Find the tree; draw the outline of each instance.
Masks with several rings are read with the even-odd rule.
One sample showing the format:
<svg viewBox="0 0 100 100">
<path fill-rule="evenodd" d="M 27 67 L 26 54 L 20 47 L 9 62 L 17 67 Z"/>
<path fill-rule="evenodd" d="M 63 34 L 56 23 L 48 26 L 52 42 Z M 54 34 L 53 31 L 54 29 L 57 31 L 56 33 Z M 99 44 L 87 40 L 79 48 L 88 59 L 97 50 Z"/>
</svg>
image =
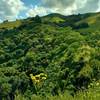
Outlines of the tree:
<svg viewBox="0 0 100 100">
<path fill-rule="evenodd" d="M 87 28 L 89 27 L 89 24 L 85 22 L 81 23 L 77 25 L 73 25 L 73 29 L 76 29 Z"/>
<path fill-rule="evenodd" d="M 40 17 L 37 15 L 36 15 L 34 19 L 35 22 L 37 23 L 41 23 L 42 22 Z"/>
<path fill-rule="evenodd" d="M 1 96 L 3 97 L 1 98 L 6 98 L 3 100 L 7 100 L 5 99 L 10 100 L 9 97 L 9 95 L 11 91 L 11 85 L 8 83 L 3 83 L 0 87 L 1 88 L 0 95 Z"/>
<path fill-rule="evenodd" d="M 8 21 L 9 20 L 4 20 L 3 23 L 7 23 Z"/>
</svg>

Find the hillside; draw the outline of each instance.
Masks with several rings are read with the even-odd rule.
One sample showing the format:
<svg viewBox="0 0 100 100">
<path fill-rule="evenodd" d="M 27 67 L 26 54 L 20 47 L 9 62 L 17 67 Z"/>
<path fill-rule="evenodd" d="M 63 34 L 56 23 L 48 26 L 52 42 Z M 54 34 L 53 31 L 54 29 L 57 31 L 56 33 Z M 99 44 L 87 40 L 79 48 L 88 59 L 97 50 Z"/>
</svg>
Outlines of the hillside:
<svg viewBox="0 0 100 100">
<path fill-rule="evenodd" d="M 54 100 L 60 98 L 62 98 L 57 100 L 66 100 L 69 95 L 69 100 L 90 100 L 89 98 L 93 98 L 91 100 L 99 100 L 100 96 L 100 23 L 99 19 L 100 17 L 100 13 L 90 13 L 86 14 L 83 14 L 67 16 L 62 15 L 58 14 L 50 14 L 46 16 L 42 17 L 37 16 L 33 18 L 29 18 L 21 20 L 18 20 L 14 22 L 5 22 L 0 24 L 0 100 L 14 100 L 14 98 L 17 100 L 29 100 L 33 99 L 40 100 L 43 96 L 43 100 Z M 66 93 L 67 90 L 68 96 Z M 60 96 L 58 96 L 59 94 L 60 92 Z M 95 96 L 92 95 L 95 94 Z"/>
</svg>

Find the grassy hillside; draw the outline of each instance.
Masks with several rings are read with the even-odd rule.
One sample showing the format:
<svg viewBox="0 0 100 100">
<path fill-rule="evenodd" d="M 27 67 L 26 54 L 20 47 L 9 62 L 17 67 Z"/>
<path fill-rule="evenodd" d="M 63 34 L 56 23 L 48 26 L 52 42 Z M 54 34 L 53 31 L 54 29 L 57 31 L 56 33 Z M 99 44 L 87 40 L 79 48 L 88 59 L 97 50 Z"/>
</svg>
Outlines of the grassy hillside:
<svg viewBox="0 0 100 100">
<path fill-rule="evenodd" d="M 90 26 L 86 29 L 82 29 L 83 31 L 87 31 L 92 32 L 98 30 L 100 30 L 100 19 L 99 21 L 100 17 L 100 13 L 95 13 L 97 14 L 94 14 L 91 16 L 80 21 L 76 23 L 76 25 L 80 24 L 84 22 L 88 23 L 89 25 Z"/>
<path fill-rule="evenodd" d="M 15 27 L 19 27 L 21 25 L 21 21 L 19 20 L 11 22 L 4 22 L 0 24 L 0 30 L 4 28 L 5 29 L 13 29 Z"/>
<path fill-rule="evenodd" d="M 88 14 L 65 16 L 58 14 L 52 14 L 42 17 L 37 16 L 33 18 L 28 18 L 23 20 L 12 22 L 8 22 L 0 24 L 1 29 L 0 32 L 0 100 L 43 100 L 56 100 L 54 99 L 63 100 L 99 100 L 100 96 L 100 40 L 99 21 L 97 21 L 99 17 L 99 12 L 94 14 Z M 96 24 L 98 26 L 96 29 Z"/>
</svg>

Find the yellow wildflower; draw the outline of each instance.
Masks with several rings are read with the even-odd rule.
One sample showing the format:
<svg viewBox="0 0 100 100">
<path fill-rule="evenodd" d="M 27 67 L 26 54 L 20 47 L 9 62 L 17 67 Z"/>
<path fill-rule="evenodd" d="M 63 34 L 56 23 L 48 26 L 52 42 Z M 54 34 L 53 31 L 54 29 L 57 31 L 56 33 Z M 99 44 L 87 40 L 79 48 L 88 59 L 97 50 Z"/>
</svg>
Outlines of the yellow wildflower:
<svg viewBox="0 0 100 100">
<path fill-rule="evenodd" d="M 39 83 L 41 81 L 46 79 L 47 77 L 47 75 L 43 73 L 40 73 L 40 74 L 33 76 L 33 74 L 30 74 L 30 76 L 31 78 L 34 83 Z"/>
<path fill-rule="evenodd" d="M 47 79 L 45 78 L 47 77 L 42 77 L 43 80 Z"/>
<path fill-rule="evenodd" d="M 100 84 L 98 83 L 96 83 L 96 86 L 99 86 Z"/>
</svg>

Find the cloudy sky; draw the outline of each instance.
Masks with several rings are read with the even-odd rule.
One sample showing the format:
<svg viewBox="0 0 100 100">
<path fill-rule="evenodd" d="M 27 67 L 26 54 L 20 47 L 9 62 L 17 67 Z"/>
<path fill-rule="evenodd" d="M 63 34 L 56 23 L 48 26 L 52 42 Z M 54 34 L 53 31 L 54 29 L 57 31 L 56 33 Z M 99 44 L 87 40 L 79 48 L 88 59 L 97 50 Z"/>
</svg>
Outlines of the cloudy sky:
<svg viewBox="0 0 100 100">
<path fill-rule="evenodd" d="M 99 12 L 100 10 L 100 0 L 0 0 L 0 21 L 7 20 L 12 20 L 24 18 L 28 17 L 32 17 L 36 15 L 40 15 L 41 16 L 45 15 L 49 13 L 60 13 L 66 15 L 81 13 L 94 12 Z"/>
</svg>

